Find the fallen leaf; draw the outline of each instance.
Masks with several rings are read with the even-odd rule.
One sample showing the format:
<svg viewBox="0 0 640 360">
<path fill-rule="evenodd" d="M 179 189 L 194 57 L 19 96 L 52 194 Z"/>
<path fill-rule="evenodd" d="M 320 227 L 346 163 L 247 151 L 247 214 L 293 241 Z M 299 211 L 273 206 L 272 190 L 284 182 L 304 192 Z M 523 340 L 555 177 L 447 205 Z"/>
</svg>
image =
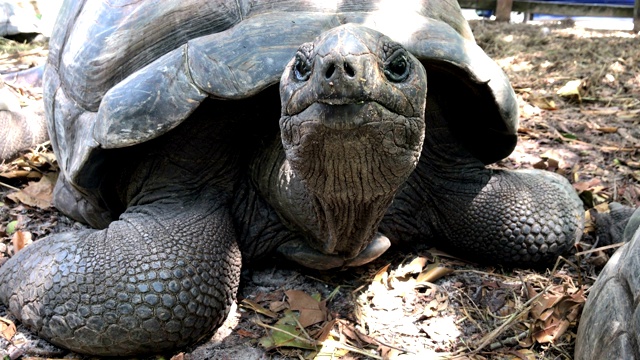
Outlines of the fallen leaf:
<svg viewBox="0 0 640 360">
<path fill-rule="evenodd" d="M 535 360 L 537 359 L 536 354 L 532 351 L 528 349 L 519 349 L 513 352 L 514 355 L 508 357 L 509 360 Z"/>
<path fill-rule="evenodd" d="M 172 356 L 170 360 L 184 360 L 185 358 L 184 353 L 180 352 L 182 353 L 177 354 L 173 356 Z"/>
<path fill-rule="evenodd" d="M 292 310 L 300 312 L 299 321 L 301 326 L 305 328 L 309 326 L 327 320 L 327 312 L 326 305 L 300 290 L 290 290 L 285 292 L 291 309 Z"/>
<path fill-rule="evenodd" d="M 576 97 L 581 98 L 580 88 L 582 87 L 582 80 L 572 80 L 570 81 L 569 81 L 562 87 L 557 91 L 557 94 L 564 97 L 571 97 L 575 96 Z"/>
<path fill-rule="evenodd" d="M 386 280 L 388 276 L 388 275 L 387 271 L 390 266 L 390 264 L 388 264 L 386 265 L 376 273 L 372 282 L 381 283 L 386 284 Z"/>
<path fill-rule="evenodd" d="M 348 354 L 349 350 L 345 349 L 340 342 L 333 339 L 329 337 L 322 345 L 322 348 L 316 353 L 312 354 L 306 359 L 321 360 L 330 360 L 339 359 Z"/>
<path fill-rule="evenodd" d="M 583 289 L 572 289 L 568 288 L 564 285 L 560 284 L 551 288 L 534 302 L 530 311 L 530 315 L 534 321 L 531 330 L 531 335 L 534 340 L 539 343 L 551 343 L 560 338 L 566 331 L 571 323 L 576 320 L 586 300 Z M 536 291 L 528 284 L 527 289 L 529 297 L 537 296 Z"/>
<path fill-rule="evenodd" d="M 615 133 L 618 131 L 618 127 L 598 127 L 597 130 L 604 133 Z"/>
<path fill-rule="evenodd" d="M 269 304 L 269 310 L 275 313 L 276 313 L 280 312 L 288 307 L 287 303 L 283 301 L 281 301 L 277 300 L 279 301 L 274 301 Z"/>
<path fill-rule="evenodd" d="M 18 230 L 13 234 L 12 239 L 13 248 L 14 254 L 21 250 L 22 249 L 26 246 L 32 243 L 32 236 L 31 232 Z"/>
<path fill-rule="evenodd" d="M 6 227 L 6 234 L 8 235 L 12 235 L 17 229 L 18 221 L 16 220 L 12 220 L 14 221 L 9 222 Z"/>
<path fill-rule="evenodd" d="M 3 177 L 8 179 L 15 178 L 24 178 L 28 176 L 31 172 L 32 171 L 19 169 L 17 170 L 11 170 L 0 173 L 0 177 Z"/>
<path fill-rule="evenodd" d="M 0 334 L 4 338 L 9 341 L 13 338 L 16 332 L 16 327 L 14 323 L 10 320 L 3 317 L 0 317 Z"/>
<path fill-rule="evenodd" d="M 548 110 L 556 110 L 557 108 L 556 104 L 555 103 L 552 99 L 545 97 L 531 97 L 528 99 L 531 104 L 532 105 L 541 109 Z"/>
<path fill-rule="evenodd" d="M 318 332 L 314 334 L 314 337 L 317 341 L 322 342 L 326 340 L 329 336 L 331 331 L 338 321 L 337 319 L 333 319 L 333 320 L 326 322 L 323 326 Z"/>
<path fill-rule="evenodd" d="M 597 178 L 594 178 L 590 180 L 591 181 L 574 183 L 573 186 L 576 190 L 581 191 L 585 191 L 593 188 L 601 184 L 601 180 Z"/>
<path fill-rule="evenodd" d="M 416 257 L 409 264 L 399 267 L 394 273 L 394 277 L 399 278 L 397 277 L 402 277 L 409 274 L 417 274 L 421 272 L 428 261 L 428 258 L 424 257 Z"/>
<path fill-rule="evenodd" d="M 247 338 L 259 338 L 260 336 L 254 333 L 247 330 L 242 329 L 238 329 L 236 332 L 240 337 Z"/>
<path fill-rule="evenodd" d="M 19 202 L 31 206 L 43 209 L 49 209 L 52 205 L 53 195 L 53 191 L 57 176 L 56 174 L 50 173 L 41 178 L 39 182 L 29 182 L 27 186 L 21 190 L 12 193 L 6 196 L 15 202 Z"/>
</svg>

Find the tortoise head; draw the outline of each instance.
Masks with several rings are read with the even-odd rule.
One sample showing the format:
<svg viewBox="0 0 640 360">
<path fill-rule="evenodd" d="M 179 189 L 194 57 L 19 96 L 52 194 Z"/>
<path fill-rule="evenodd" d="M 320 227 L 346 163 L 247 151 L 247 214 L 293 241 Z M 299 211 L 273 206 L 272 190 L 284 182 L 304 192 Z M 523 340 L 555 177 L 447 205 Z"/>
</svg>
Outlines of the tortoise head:
<svg viewBox="0 0 640 360">
<path fill-rule="evenodd" d="M 286 68 L 280 82 L 281 108 L 280 130 L 287 161 L 296 178 L 300 179 L 314 214 L 315 224 L 298 224 L 303 230 L 309 249 L 284 251 L 285 255 L 307 266 L 315 267 L 308 253 L 341 258 L 348 264 L 360 256 L 375 258 L 389 246 L 375 243 L 382 241 L 376 234 L 378 225 L 397 190 L 416 167 L 422 147 L 425 126 L 424 117 L 427 82 L 425 70 L 418 60 L 399 44 L 379 32 L 356 25 L 345 25 L 327 31 L 311 43 L 302 44 Z M 354 262 L 362 263 L 363 258 Z"/>
</svg>

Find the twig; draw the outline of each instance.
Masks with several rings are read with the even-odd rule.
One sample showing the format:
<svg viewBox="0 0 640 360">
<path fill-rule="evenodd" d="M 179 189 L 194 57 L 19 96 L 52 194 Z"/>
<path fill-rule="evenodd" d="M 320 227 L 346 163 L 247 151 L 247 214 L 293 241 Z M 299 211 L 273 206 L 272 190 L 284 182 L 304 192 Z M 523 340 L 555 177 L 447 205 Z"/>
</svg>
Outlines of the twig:
<svg viewBox="0 0 640 360">
<path fill-rule="evenodd" d="M 551 286 L 548 286 L 538 294 L 532 298 L 524 304 L 524 309 L 511 315 L 504 323 L 483 338 L 478 346 L 470 354 L 475 354 L 477 353 L 492 342 L 495 339 L 509 326 L 518 318 L 524 313 L 530 310 L 531 304 L 548 291 Z"/>
<path fill-rule="evenodd" d="M 15 187 L 2 182 L 0 182 L 0 186 L 3 186 L 16 191 L 20 191 L 20 189 Z"/>
<path fill-rule="evenodd" d="M 319 346 L 319 344 L 316 340 L 312 339 L 309 339 L 301 337 L 295 334 L 279 328 L 266 324 L 262 322 L 258 319 L 257 318 L 254 322 L 258 325 L 262 327 L 266 328 L 283 333 L 303 342 L 315 347 Z"/>
<path fill-rule="evenodd" d="M 332 346 L 336 348 L 339 348 L 363 355 L 379 360 L 384 360 L 381 356 L 376 355 L 361 349 L 333 340 L 326 340 L 323 342 L 319 342 L 315 340 L 311 339 L 306 339 L 297 335 L 287 331 L 264 323 L 257 319 L 256 318 L 255 323 L 259 326 L 270 329 L 274 331 L 278 331 L 310 345 L 316 347 L 323 345 Z"/>
<path fill-rule="evenodd" d="M 519 342 L 521 340 L 528 336 L 529 332 L 528 330 L 527 330 L 515 336 L 508 338 L 504 340 L 499 340 L 489 345 L 489 349 L 493 351 L 504 346 L 510 346 L 517 345 Z"/>
<path fill-rule="evenodd" d="M 580 256 L 602 250 L 606 250 L 620 247 L 624 245 L 626 243 L 622 242 L 621 243 L 609 244 L 611 245 L 604 246 L 597 248 L 586 250 L 579 252 L 575 253 L 575 256 Z"/>
</svg>

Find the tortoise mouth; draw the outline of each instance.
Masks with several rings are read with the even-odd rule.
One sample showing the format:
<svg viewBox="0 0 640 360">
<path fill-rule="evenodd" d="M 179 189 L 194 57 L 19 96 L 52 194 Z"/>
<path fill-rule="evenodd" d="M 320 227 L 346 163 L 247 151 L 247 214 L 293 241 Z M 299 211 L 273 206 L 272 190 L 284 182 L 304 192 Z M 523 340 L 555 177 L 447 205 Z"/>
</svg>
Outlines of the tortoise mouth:
<svg viewBox="0 0 640 360">
<path fill-rule="evenodd" d="M 316 122 L 328 128 L 338 130 L 351 130 L 368 123 L 375 123 L 381 121 L 373 117 L 366 117 L 367 110 L 370 112 L 377 103 L 369 102 L 350 102 L 331 100 L 325 100 L 314 103 L 305 110 L 318 115 Z"/>
<path fill-rule="evenodd" d="M 381 135 L 387 140 L 386 146 L 392 144 L 407 149 L 421 148 L 424 131 L 424 121 L 418 117 L 407 117 L 396 113 L 379 103 L 374 101 L 320 100 L 313 103 L 298 114 L 281 117 L 280 126 L 284 148 L 298 147 L 306 136 L 317 132 L 334 131 L 339 141 L 346 140 L 341 132 L 351 132 L 355 135 L 361 132 L 370 132 L 375 131 L 387 133 L 391 130 L 390 136 Z"/>
</svg>

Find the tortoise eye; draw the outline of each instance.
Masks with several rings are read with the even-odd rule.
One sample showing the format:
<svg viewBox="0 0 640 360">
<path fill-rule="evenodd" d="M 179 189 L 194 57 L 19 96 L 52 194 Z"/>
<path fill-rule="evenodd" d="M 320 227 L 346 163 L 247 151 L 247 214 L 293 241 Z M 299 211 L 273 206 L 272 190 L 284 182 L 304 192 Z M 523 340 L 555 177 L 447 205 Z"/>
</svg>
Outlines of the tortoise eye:
<svg viewBox="0 0 640 360">
<path fill-rule="evenodd" d="M 401 82 L 407 79 L 409 72 L 410 68 L 410 64 L 406 54 L 404 51 L 398 51 L 394 54 L 393 54 L 385 64 L 384 68 L 384 72 L 386 76 L 390 81 L 395 82 Z"/>
<path fill-rule="evenodd" d="M 295 77 L 298 81 L 305 81 L 309 79 L 311 72 L 311 68 L 308 60 L 302 58 L 299 53 L 296 57 L 293 69 Z"/>
</svg>

